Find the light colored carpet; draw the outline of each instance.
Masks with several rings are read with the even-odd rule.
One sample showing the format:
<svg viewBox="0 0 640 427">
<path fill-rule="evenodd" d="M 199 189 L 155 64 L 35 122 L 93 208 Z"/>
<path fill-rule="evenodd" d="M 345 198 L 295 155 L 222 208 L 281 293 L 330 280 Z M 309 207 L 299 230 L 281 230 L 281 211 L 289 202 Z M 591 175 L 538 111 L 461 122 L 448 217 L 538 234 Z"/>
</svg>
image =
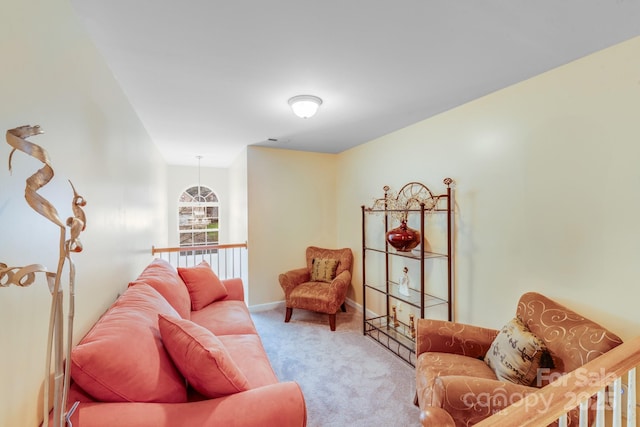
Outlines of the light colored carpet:
<svg viewBox="0 0 640 427">
<path fill-rule="evenodd" d="M 335 332 L 331 332 L 328 323 L 328 316 L 295 309 L 290 323 L 284 323 L 284 308 L 251 313 L 275 372 L 281 381 L 296 381 L 302 387 L 307 407 L 309 427 L 363 426 L 371 427 L 394 426 L 400 427 L 419 426 L 419 409 L 412 404 L 415 391 L 415 372 L 413 368 L 370 338 L 362 335 L 362 314 L 349 305 L 346 313 L 339 312 L 337 316 L 337 327 Z"/>
</svg>

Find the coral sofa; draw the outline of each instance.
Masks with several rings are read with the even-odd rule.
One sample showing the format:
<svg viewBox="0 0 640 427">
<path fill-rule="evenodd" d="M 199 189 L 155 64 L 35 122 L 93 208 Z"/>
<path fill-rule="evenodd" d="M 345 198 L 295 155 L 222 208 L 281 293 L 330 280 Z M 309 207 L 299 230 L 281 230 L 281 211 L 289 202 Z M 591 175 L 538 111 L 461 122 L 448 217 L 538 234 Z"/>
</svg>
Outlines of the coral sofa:
<svg viewBox="0 0 640 427">
<path fill-rule="evenodd" d="M 74 427 L 101 426 L 171 426 L 306 426 L 306 411 L 304 396 L 296 382 L 279 382 L 271 366 L 243 298 L 243 285 L 240 279 L 219 280 L 206 263 L 186 269 L 175 269 L 165 261 L 155 259 L 136 279 L 73 349 L 71 356 L 71 372 L 72 382 L 68 400 L 69 407 L 76 401 L 81 402 L 71 418 Z"/>
<path fill-rule="evenodd" d="M 438 320 L 420 319 L 417 324 L 417 340 L 416 387 L 419 406 L 423 411 L 422 425 L 450 426 L 470 426 L 477 423 L 561 376 L 576 369 L 621 344 L 622 340 L 607 329 L 541 294 L 530 292 L 522 295 L 518 303 L 515 318 L 501 330 Z M 576 425 L 577 415 L 573 410 L 569 415 L 569 425 Z M 519 325 L 520 331 L 515 330 L 513 325 Z M 533 351 L 531 345 L 539 345 Z"/>
</svg>

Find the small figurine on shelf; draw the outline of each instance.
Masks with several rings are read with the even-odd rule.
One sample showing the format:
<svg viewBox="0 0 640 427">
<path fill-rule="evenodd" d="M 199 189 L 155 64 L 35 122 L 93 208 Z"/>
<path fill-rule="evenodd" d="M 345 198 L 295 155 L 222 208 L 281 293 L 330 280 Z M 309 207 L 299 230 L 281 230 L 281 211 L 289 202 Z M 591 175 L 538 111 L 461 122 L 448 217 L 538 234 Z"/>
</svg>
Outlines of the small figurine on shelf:
<svg viewBox="0 0 640 427">
<path fill-rule="evenodd" d="M 409 317 L 410 328 L 410 332 L 411 338 L 415 340 L 416 336 L 416 331 L 414 321 L 414 314 L 410 314 Z"/>
<path fill-rule="evenodd" d="M 399 283 L 399 293 L 405 296 L 409 296 L 409 288 L 410 280 L 408 274 L 408 268 L 405 266 L 403 269 L 403 275 L 400 280 Z"/>
<path fill-rule="evenodd" d="M 392 307 L 392 314 L 393 326 L 394 328 L 398 328 L 400 324 L 397 318 L 397 314 L 396 307 L 394 304 Z"/>
</svg>

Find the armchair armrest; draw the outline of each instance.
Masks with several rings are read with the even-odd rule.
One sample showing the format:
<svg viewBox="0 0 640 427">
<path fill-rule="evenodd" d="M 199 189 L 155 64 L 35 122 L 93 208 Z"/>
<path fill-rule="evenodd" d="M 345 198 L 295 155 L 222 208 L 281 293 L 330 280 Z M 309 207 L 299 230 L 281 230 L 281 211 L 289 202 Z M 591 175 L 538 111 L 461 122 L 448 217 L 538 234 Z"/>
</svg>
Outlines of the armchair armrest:
<svg viewBox="0 0 640 427">
<path fill-rule="evenodd" d="M 330 284 L 331 291 L 335 293 L 337 301 L 340 301 L 340 305 L 346 298 L 346 294 L 351 283 L 352 276 L 350 272 L 345 270 L 336 276 Z"/>
<path fill-rule="evenodd" d="M 306 424 L 306 408 L 302 391 L 296 382 L 282 382 L 219 398 L 185 403 L 144 403 L 128 402 L 120 403 L 84 402 L 80 404 L 71 419 L 73 427 L 102 427 L 125 426 L 150 427 L 185 427 L 200 426 L 204 427 L 225 426 L 243 427 L 270 426 L 301 427 Z"/>
<path fill-rule="evenodd" d="M 235 300 L 244 301 L 244 291 L 242 279 L 238 278 L 233 278 L 229 279 L 225 279 L 221 281 L 227 290 L 228 296 L 223 299 L 230 300 Z"/>
<path fill-rule="evenodd" d="M 351 273 L 348 271 L 343 271 L 334 278 L 330 285 L 331 289 L 335 292 L 344 292 L 346 295 L 346 291 L 351 283 Z"/>
<path fill-rule="evenodd" d="M 279 281 L 281 286 L 285 293 L 285 297 L 288 298 L 289 294 L 294 288 L 302 283 L 310 281 L 310 275 L 308 270 L 306 267 L 288 271 L 279 275 Z"/>
<path fill-rule="evenodd" d="M 463 376 L 444 376 L 435 379 L 433 398 L 433 406 L 445 410 L 459 424 L 472 425 L 492 416 L 503 409 L 531 394 L 539 392 L 540 388 L 484 378 L 475 378 Z M 531 411 L 542 411 L 546 412 L 551 401 L 542 397 L 532 400 Z M 567 412 L 568 425 L 578 425 L 581 417 L 579 407 L 574 407 Z M 588 405 L 588 420 L 594 420 L 595 396 L 590 396 L 591 401 Z M 559 386 L 558 391 L 559 396 L 564 395 L 565 391 Z M 544 388 L 558 386 L 553 384 L 547 384 Z M 553 394 L 548 397 L 553 401 Z"/>
<path fill-rule="evenodd" d="M 422 411 L 421 412 L 420 417 L 421 427 L 455 427 L 455 422 L 449 413 L 443 409 L 438 407 L 429 407 Z"/>
<path fill-rule="evenodd" d="M 418 319 L 416 331 L 416 357 L 425 352 L 439 352 L 459 354 L 475 358 L 485 355 L 499 331 L 495 329 L 485 328 L 473 325 L 432 319 Z"/>
<path fill-rule="evenodd" d="M 433 400 L 432 405 L 443 409 L 451 415 L 455 420 L 463 420 L 468 425 L 472 425 L 490 416 L 532 393 L 536 392 L 538 388 L 490 379 L 464 376 L 444 376 L 436 378 L 433 393 Z"/>
</svg>

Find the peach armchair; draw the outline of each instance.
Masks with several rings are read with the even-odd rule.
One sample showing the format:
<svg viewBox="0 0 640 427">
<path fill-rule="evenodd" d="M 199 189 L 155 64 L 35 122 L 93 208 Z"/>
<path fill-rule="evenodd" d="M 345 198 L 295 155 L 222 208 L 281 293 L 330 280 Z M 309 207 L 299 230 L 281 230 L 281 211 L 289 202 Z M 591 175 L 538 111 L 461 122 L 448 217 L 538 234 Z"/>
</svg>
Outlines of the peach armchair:
<svg viewBox="0 0 640 427">
<path fill-rule="evenodd" d="M 294 308 L 314 311 L 329 314 L 329 322 L 331 331 L 335 331 L 336 325 L 336 314 L 339 308 L 346 312 L 345 302 L 347 290 L 351 284 L 351 271 L 353 260 L 352 250 L 348 248 L 340 249 L 327 249 L 311 246 L 306 249 L 306 267 L 295 269 L 279 275 L 279 282 L 285 294 L 286 307 L 285 322 L 289 322 Z"/>
<path fill-rule="evenodd" d="M 425 425 L 470 426 L 490 416 L 557 378 L 564 373 L 573 371 L 622 343 L 620 338 L 603 327 L 560 304 L 538 293 L 531 292 L 522 295 L 517 306 L 516 315 L 531 333 L 542 340 L 546 346 L 545 353 L 551 357 L 550 368 L 537 368 L 533 374 L 536 380 L 530 386 L 498 379 L 495 372 L 484 360 L 494 341 L 501 331 L 472 325 L 428 319 L 418 319 L 417 326 L 416 353 L 416 402 L 423 411 L 421 422 Z M 577 422 L 575 413 L 569 413 L 570 426 Z M 450 420 L 444 423 L 443 418 Z"/>
</svg>

